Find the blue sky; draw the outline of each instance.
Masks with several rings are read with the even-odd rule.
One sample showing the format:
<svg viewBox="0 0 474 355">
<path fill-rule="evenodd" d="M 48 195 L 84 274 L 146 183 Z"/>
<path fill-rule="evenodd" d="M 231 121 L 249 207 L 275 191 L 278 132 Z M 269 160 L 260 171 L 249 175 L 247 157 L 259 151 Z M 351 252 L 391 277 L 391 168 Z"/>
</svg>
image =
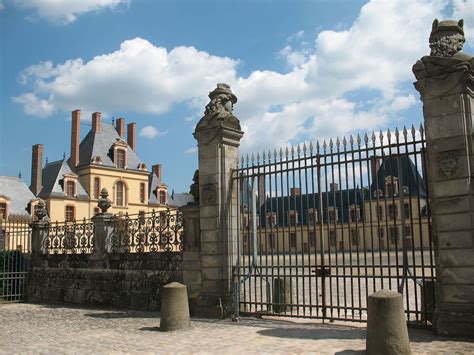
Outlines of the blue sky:
<svg viewBox="0 0 474 355">
<path fill-rule="evenodd" d="M 421 105 L 417 92 L 413 89 L 411 67 L 418 58 L 429 53 L 428 36 L 434 18 L 464 18 L 467 41 L 464 51 L 474 53 L 474 0 L 376 0 L 372 1 L 346 0 L 295 1 L 274 0 L 239 1 L 63 0 L 0 0 L 0 94 L 0 175 L 17 175 L 20 170 L 24 179 L 29 185 L 32 144 L 42 143 L 50 162 L 70 152 L 70 112 L 78 108 L 82 110 L 81 137 L 89 131 L 91 112 L 102 112 L 103 121 L 110 122 L 112 117 L 125 117 L 126 122 L 137 122 L 137 152 L 146 165 L 162 163 L 165 182 L 176 191 L 188 191 L 197 162 L 196 144 L 192 133 L 208 102 L 207 95 L 219 81 L 229 83 L 239 99 L 234 110 L 245 132 L 240 151 L 248 153 L 301 142 L 414 124 L 418 126 L 422 120 Z"/>
</svg>

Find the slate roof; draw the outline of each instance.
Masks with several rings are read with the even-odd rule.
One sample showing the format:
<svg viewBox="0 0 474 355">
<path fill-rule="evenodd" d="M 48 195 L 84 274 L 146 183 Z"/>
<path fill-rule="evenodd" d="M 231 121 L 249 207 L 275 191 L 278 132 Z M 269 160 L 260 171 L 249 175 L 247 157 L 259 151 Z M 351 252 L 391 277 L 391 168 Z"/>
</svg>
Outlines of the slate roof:
<svg viewBox="0 0 474 355">
<path fill-rule="evenodd" d="M 276 213 L 277 223 L 278 226 L 289 226 L 288 211 L 296 211 L 298 214 L 298 224 L 309 224 L 308 215 L 308 210 L 312 208 L 319 211 L 320 201 L 320 193 L 304 194 L 293 196 L 287 196 L 270 198 L 266 198 L 265 203 L 261 206 L 259 216 L 261 226 L 265 226 L 267 213 Z M 328 221 L 328 207 L 337 207 L 338 221 L 347 222 L 349 219 L 349 213 L 351 205 L 357 205 L 362 219 L 364 212 L 362 206 L 365 189 L 353 189 L 324 192 L 322 193 L 323 215 L 323 219 L 325 223 Z"/>
<path fill-rule="evenodd" d="M 149 185 L 148 183 L 149 191 L 149 196 L 148 198 L 149 204 L 159 204 L 159 202 L 158 198 L 155 193 L 156 193 L 156 189 L 163 184 L 160 178 L 153 172 L 149 175 Z"/>
<path fill-rule="evenodd" d="M 81 142 L 79 148 L 79 162 L 78 166 L 82 166 L 89 165 L 94 157 L 100 157 L 102 161 L 102 166 L 116 167 L 113 161 L 113 144 L 119 141 L 127 145 L 127 169 L 132 170 L 139 170 L 138 166 L 141 162 L 137 155 L 130 147 L 125 140 L 121 139 L 115 127 L 111 124 L 101 123 L 100 128 L 100 132 L 95 132 L 91 129 Z M 70 158 L 68 161 L 70 165 Z"/>
<path fill-rule="evenodd" d="M 381 158 L 382 163 L 377 172 L 376 177 L 370 187 L 370 192 L 374 197 L 374 192 L 378 189 L 385 191 L 385 178 L 391 176 L 398 178 L 402 177 L 403 185 L 408 187 L 409 195 L 414 196 L 427 197 L 425 181 L 417 170 L 415 165 L 411 159 L 407 156 L 400 156 L 401 164 L 400 163 L 401 171 L 398 170 L 397 156 L 388 156 Z"/>
<path fill-rule="evenodd" d="M 30 201 L 36 199 L 36 198 L 25 183 L 21 178 L 6 176 L 0 176 L 0 195 L 6 196 L 9 200 L 9 215 L 25 215 L 29 216 L 29 213 L 25 209 Z"/>
<path fill-rule="evenodd" d="M 173 192 L 170 196 L 168 193 L 168 205 L 171 206 L 176 207 L 180 207 L 188 204 L 189 203 L 194 201 L 194 197 L 191 194 L 187 193 L 175 193 Z"/>
<path fill-rule="evenodd" d="M 38 195 L 39 197 L 44 198 L 51 196 L 58 196 L 62 197 L 66 196 L 65 192 L 63 188 L 63 178 L 64 174 L 73 174 L 68 162 L 64 159 L 49 163 L 43 168 L 42 175 L 42 188 Z M 76 192 L 78 198 L 89 198 L 89 196 L 78 180 L 76 186 Z"/>
</svg>

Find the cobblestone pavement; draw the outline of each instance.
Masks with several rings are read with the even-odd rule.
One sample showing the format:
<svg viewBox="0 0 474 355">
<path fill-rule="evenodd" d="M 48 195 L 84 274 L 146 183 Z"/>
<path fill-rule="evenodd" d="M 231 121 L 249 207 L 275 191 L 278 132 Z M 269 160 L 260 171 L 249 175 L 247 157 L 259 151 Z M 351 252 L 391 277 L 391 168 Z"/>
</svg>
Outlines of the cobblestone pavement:
<svg viewBox="0 0 474 355">
<path fill-rule="evenodd" d="M 193 319 L 191 330 L 165 333 L 158 331 L 160 321 L 158 313 L 108 309 L 78 308 L 73 307 L 30 304 L 2 304 L 0 308 L 0 354 L 23 353 L 77 353 L 217 353 L 221 354 L 236 353 L 242 354 L 253 353 L 332 353 L 341 354 L 364 353 L 366 332 L 363 325 L 346 324 L 334 325 L 277 319 L 266 319 L 244 318 L 239 324 L 228 320 L 215 320 Z M 474 353 L 474 342 L 440 338 L 435 336 L 428 330 L 410 329 L 411 348 L 414 353 L 435 353 L 439 354 Z"/>
</svg>

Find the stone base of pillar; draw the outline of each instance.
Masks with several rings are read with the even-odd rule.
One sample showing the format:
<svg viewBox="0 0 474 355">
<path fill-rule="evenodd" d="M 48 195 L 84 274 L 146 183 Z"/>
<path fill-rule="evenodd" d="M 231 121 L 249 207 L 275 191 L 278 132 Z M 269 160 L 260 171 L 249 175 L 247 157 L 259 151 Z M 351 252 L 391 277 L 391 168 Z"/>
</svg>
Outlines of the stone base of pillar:
<svg viewBox="0 0 474 355">
<path fill-rule="evenodd" d="M 230 318 L 233 314 L 233 302 L 232 295 L 225 297 L 220 297 L 215 295 L 209 294 L 201 293 L 198 298 L 192 299 L 190 301 L 190 307 L 191 313 L 193 317 L 198 317 L 216 319 Z"/>
<path fill-rule="evenodd" d="M 464 305 L 456 304 L 440 304 L 436 309 L 434 315 L 434 321 L 433 323 L 435 334 L 443 336 L 464 337 L 474 339 L 474 304 L 468 304 Z"/>
</svg>

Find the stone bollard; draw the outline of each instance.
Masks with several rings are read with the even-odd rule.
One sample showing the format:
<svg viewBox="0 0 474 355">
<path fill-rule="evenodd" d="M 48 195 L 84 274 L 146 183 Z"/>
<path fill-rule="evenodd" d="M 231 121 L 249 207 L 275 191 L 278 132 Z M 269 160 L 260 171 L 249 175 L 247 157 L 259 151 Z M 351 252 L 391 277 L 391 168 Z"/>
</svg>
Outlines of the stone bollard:
<svg viewBox="0 0 474 355">
<path fill-rule="evenodd" d="M 402 295 L 394 291 L 384 289 L 369 295 L 368 303 L 368 323 L 367 328 L 366 351 L 367 355 L 376 354 L 392 355 L 399 354 L 411 354 L 408 333 Z"/>
<path fill-rule="evenodd" d="M 161 314 L 160 331 L 168 331 L 183 330 L 190 327 L 190 317 L 187 292 L 186 286 L 177 282 L 173 282 L 164 286 L 162 291 Z"/>
<path fill-rule="evenodd" d="M 287 306 L 284 304 L 291 304 L 292 300 L 291 283 L 289 279 L 281 278 L 275 278 L 273 281 L 273 309 L 274 313 L 284 313 L 291 310 L 291 306 Z"/>
</svg>

